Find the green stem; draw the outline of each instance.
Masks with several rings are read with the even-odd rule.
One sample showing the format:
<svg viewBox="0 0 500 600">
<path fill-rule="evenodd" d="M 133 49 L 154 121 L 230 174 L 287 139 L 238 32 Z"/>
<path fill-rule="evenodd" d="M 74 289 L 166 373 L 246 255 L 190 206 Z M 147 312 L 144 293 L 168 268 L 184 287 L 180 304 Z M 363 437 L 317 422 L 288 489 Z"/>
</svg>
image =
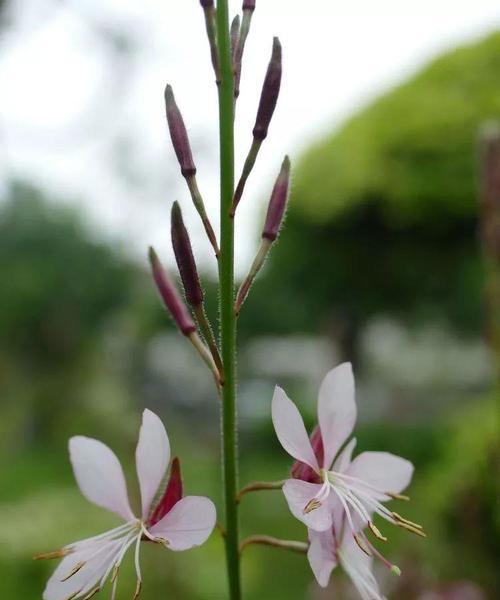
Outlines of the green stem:
<svg viewBox="0 0 500 600">
<path fill-rule="evenodd" d="M 220 261 L 219 259 L 221 348 L 225 379 L 222 392 L 222 430 L 223 464 L 226 529 L 226 554 L 230 600 L 241 600 L 241 592 L 239 552 L 239 532 L 237 495 L 238 483 L 236 392 L 236 321 L 233 309 L 234 297 L 234 224 L 230 214 L 234 188 L 234 133 L 233 74 L 229 27 L 228 0 L 217 0 L 217 28 L 219 59 L 221 79 L 219 87 L 220 165 L 221 204 Z"/>
</svg>

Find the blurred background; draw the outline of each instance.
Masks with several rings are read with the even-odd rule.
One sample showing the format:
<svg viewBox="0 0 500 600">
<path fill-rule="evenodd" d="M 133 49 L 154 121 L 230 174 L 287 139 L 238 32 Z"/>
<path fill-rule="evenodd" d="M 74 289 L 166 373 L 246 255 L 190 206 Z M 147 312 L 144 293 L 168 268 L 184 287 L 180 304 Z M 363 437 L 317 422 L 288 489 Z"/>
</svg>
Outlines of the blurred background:
<svg viewBox="0 0 500 600">
<path fill-rule="evenodd" d="M 331 367 L 346 358 L 354 362 L 359 410 L 358 449 L 388 450 L 409 458 L 417 465 L 407 516 L 423 523 L 430 537 L 425 541 L 392 531 L 386 554 L 404 570 L 400 580 L 379 572 L 383 589 L 395 600 L 479 600 L 500 598 L 500 550 L 498 406 L 494 383 L 495 358 L 486 341 L 495 316 L 495 296 L 485 292 L 499 265 L 483 233 L 489 216 L 479 210 L 478 129 L 500 118 L 500 7 L 496 0 L 457 3 L 450 0 L 351 2 L 270 0 L 258 3 L 244 65 L 237 119 L 238 169 L 246 155 L 273 34 L 279 34 L 285 49 L 284 80 L 278 109 L 237 219 L 237 274 L 243 278 L 257 244 L 266 200 L 284 154 L 290 152 L 295 168 L 287 224 L 240 317 L 241 481 L 284 479 L 291 466 L 271 430 L 270 401 L 275 383 L 283 385 L 313 425 L 318 382 Z M 102 439 L 116 450 L 135 489 L 133 456 L 141 410 L 147 406 L 161 415 L 169 432 L 173 452 L 182 458 L 186 492 L 211 496 L 220 505 L 218 408 L 209 374 L 174 329 L 158 301 L 147 270 L 146 248 L 154 243 L 166 264 L 173 264 L 169 241 L 169 213 L 172 200 L 180 199 L 206 286 L 210 316 L 215 322 L 217 296 L 214 261 L 182 181 L 165 126 L 162 88 L 171 82 L 189 128 L 203 193 L 213 222 L 217 224 L 217 106 L 201 11 L 197 0 L 0 0 L 0 597 L 37 600 L 54 565 L 34 562 L 31 556 L 113 527 L 115 518 L 85 502 L 74 482 L 67 455 L 67 437 L 84 434 Z M 205 600 L 226 597 L 222 542 L 215 533 L 204 547 L 180 555 L 149 547 L 143 552 L 144 600 L 166 597 Z M 247 599 L 357 599 L 348 581 L 337 572 L 328 590 L 320 592 L 303 557 L 257 546 L 248 550 L 242 564 Z M 243 531 L 304 540 L 305 529 L 290 516 L 279 491 L 247 498 L 242 505 Z M 131 595 L 133 572 L 127 562 L 118 597 Z"/>
</svg>

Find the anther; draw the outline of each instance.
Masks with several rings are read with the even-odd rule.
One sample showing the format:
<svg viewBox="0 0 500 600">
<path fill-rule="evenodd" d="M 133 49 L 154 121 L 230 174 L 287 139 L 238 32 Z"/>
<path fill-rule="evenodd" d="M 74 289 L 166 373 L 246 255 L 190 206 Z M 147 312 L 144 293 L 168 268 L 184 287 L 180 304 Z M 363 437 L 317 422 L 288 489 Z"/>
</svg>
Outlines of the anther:
<svg viewBox="0 0 500 600">
<path fill-rule="evenodd" d="M 77 573 L 85 566 L 86 562 L 87 561 L 79 561 L 73 568 L 70 572 L 68 572 L 70 573 L 59 581 L 64 582 L 71 578 L 71 577 Z"/>
<path fill-rule="evenodd" d="M 91 590 L 89 594 L 84 597 L 83 600 L 89 600 L 99 592 L 101 591 L 101 590 L 100 586 L 96 586 L 93 590 Z"/>
<path fill-rule="evenodd" d="M 51 552 L 45 553 L 40 553 L 33 556 L 34 560 L 56 559 L 61 558 L 66 556 L 72 552 L 71 550 L 66 548 L 65 550 L 64 548 L 59 550 Z"/>
<path fill-rule="evenodd" d="M 303 510 L 303 514 L 308 514 L 313 511 L 320 507 L 322 504 L 318 499 L 314 498 L 313 499 L 309 501 Z"/>
<path fill-rule="evenodd" d="M 401 522 L 411 526 L 412 527 L 422 530 L 423 528 L 422 526 L 407 519 L 398 514 L 399 513 L 392 512 L 392 516 L 399 522 Z"/>
<path fill-rule="evenodd" d="M 397 500 L 406 501 L 410 501 L 410 497 L 405 495 L 395 493 L 391 492 L 385 492 L 385 495 L 389 496 L 391 498 Z"/>
<path fill-rule="evenodd" d="M 360 535 L 356 533 L 357 534 L 353 534 L 353 536 L 357 544 L 362 551 L 370 557 L 374 556 L 373 555 L 369 548 L 365 545 L 365 543 L 363 539 Z"/>
<path fill-rule="evenodd" d="M 374 523 L 370 521 L 369 520 L 368 525 L 373 534 L 380 540 L 385 542 L 386 540 L 387 542 L 387 538 L 381 534 L 380 530 L 373 524 Z"/>
<path fill-rule="evenodd" d="M 133 599 L 133 600 L 137 600 L 141 592 L 142 586 L 142 581 L 138 579 L 135 592 Z"/>
</svg>

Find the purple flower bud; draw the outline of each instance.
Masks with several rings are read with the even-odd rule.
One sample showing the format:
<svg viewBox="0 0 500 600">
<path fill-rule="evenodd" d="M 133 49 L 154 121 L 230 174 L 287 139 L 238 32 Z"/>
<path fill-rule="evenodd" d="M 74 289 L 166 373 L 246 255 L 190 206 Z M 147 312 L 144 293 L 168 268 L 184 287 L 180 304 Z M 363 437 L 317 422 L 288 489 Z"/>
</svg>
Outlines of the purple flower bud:
<svg viewBox="0 0 500 600">
<path fill-rule="evenodd" d="M 273 43 L 272 55 L 268 67 L 262 90 L 258 111 L 255 124 L 253 131 L 254 138 L 262 141 L 267 137 L 269 125 L 273 115 L 278 99 L 280 89 L 282 72 L 282 49 L 278 38 L 274 38 Z"/>
<path fill-rule="evenodd" d="M 187 132 L 181 113 L 175 101 L 173 91 L 171 86 L 167 85 L 165 91 L 166 115 L 173 147 L 178 159 L 182 175 L 187 178 L 196 174 L 196 168 L 193 159 Z"/>
<path fill-rule="evenodd" d="M 262 238 L 266 238 L 272 242 L 277 238 L 284 215 L 288 198 L 290 175 L 290 161 L 287 155 L 282 164 L 281 170 L 275 183 L 269 203 L 265 223 L 262 234 Z"/>
<path fill-rule="evenodd" d="M 180 207 L 177 201 L 173 203 L 171 214 L 171 238 L 175 256 L 179 271 L 183 284 L 187 302 L 192 306 L 200 306 L 204 298 L 188 233 L 184 224 Z"/>
<path fill-rule="evenodd" d="M 164 302 L 176 324 L 184 335 L 189 336 L 196 331 L 195 325 L 184 304 L 179 296 L 174 284 L 162 266 L 160 260 L 151 246 L 149 252 L 149 258 L 151 265 L 154 279 L 158 290 Z"/>
<path fill-rule="evenodd" d="M 214 0 L 200 0 L 200 5 L 204 8 L 210 8 L 214 7 Z"/>
<path fill-rule="evenodd" d="M 245 10 L 254 11 L 255 9 L 256 4 L 256 0 L 244 0 L 243 3 L 242 9 Z"/>
</svg>

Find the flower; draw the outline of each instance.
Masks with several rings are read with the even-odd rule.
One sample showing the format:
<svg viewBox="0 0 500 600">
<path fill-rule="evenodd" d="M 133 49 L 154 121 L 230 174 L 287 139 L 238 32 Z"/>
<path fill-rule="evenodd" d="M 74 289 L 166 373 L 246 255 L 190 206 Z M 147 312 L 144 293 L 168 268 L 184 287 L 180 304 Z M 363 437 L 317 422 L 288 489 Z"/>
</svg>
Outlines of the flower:
<svg viewBox="0 0 500 600">
<path fill-rule="evenodd" d="M 115 454 L 104 444 L 97 440 L 81 436 L 72 437 L 69 442 L 70 457 L 76 479 L 82 493 L 89 501 L 118 515 L 124 520 L 123 524 L 100 535 L 70 544 L 55 552 L 39 556 L 36 558 L 63 558 L 48 582 L 43 596 L 44 600 L 88 599 L 101 590 L 110 575 L 113 584 L 112 600 L 115 596 L 120 564 L 129 548 L 135 545 L 135 565 L 137 577 L 137 585 L 134 599 L 139 596 L 142 580 L 139 563 L 140 542 L 145 541 L 160 543 L 174 551 L 186 550 L 202 544 L 210 535 L 215 525 L 216 513 L 214 504 L 208 498 L 195 496 L 182 497 L 182 485 L 178 458 L 172 461 L 171 474 L 165 491 L 159 502 L 152 508 L 154 500 L 166 472 L 170 459 L 170 446 L 166 431 L 160 419 L 151 410 L 144 410 L 136 453 L 136 465 L 142 505 L 141 517 L 136 517 L 130 507 L 123 470 Z"/>
<path fill-rule="evenodd" d="M 272 417 L 277 436 L 284 449 L 297 461 L 292 470 L 292 478 L 284 482 L 283 491 L 292 514 L 314 531 L 322 532 L 331 529 L 335 510 L 345 515 L 347 526 L 354 538 L 367 551 L 366 536 L 360 532 L 367 526 L 378 539 L 385 539 L 372 521 L 372 514 L 376 513 L 389 522 L 424 537 L 421 527 L 387 508 L 383 503 L 392 499 L 408 499 L 400 493 L 409 485 L 414 468 L 409 461 L 385 452 L 363 452 L 351 461 L 355 443 L 354 438 L 341 450 L 353 430 L 356 419 L 354 379 L 350 363 L 345 363 L 328 372 L 320 387 L 318 401 L 318 426 L 309 440 L 303 421 L 297 408 L 281 388 L 276 387 L 272 403 Z"/>
<path fill-rule="evenodd" d="M 341 566 L 350 578 L 363 600 L 386 600 L 379 590 L 378 584 L 372 572 L 372 558 L 365 553 L 360 551 L 353 537 L 347 534 L 346 528 L 339 539 L 334 528 L 323 532 L 316 532 L 309 529 L 309 538 L 310 544 L 308 552 L 309 563 L 319 585 L 323 587 L 327 586 L 333 569 L 337 566 Z"/>
</svg>

